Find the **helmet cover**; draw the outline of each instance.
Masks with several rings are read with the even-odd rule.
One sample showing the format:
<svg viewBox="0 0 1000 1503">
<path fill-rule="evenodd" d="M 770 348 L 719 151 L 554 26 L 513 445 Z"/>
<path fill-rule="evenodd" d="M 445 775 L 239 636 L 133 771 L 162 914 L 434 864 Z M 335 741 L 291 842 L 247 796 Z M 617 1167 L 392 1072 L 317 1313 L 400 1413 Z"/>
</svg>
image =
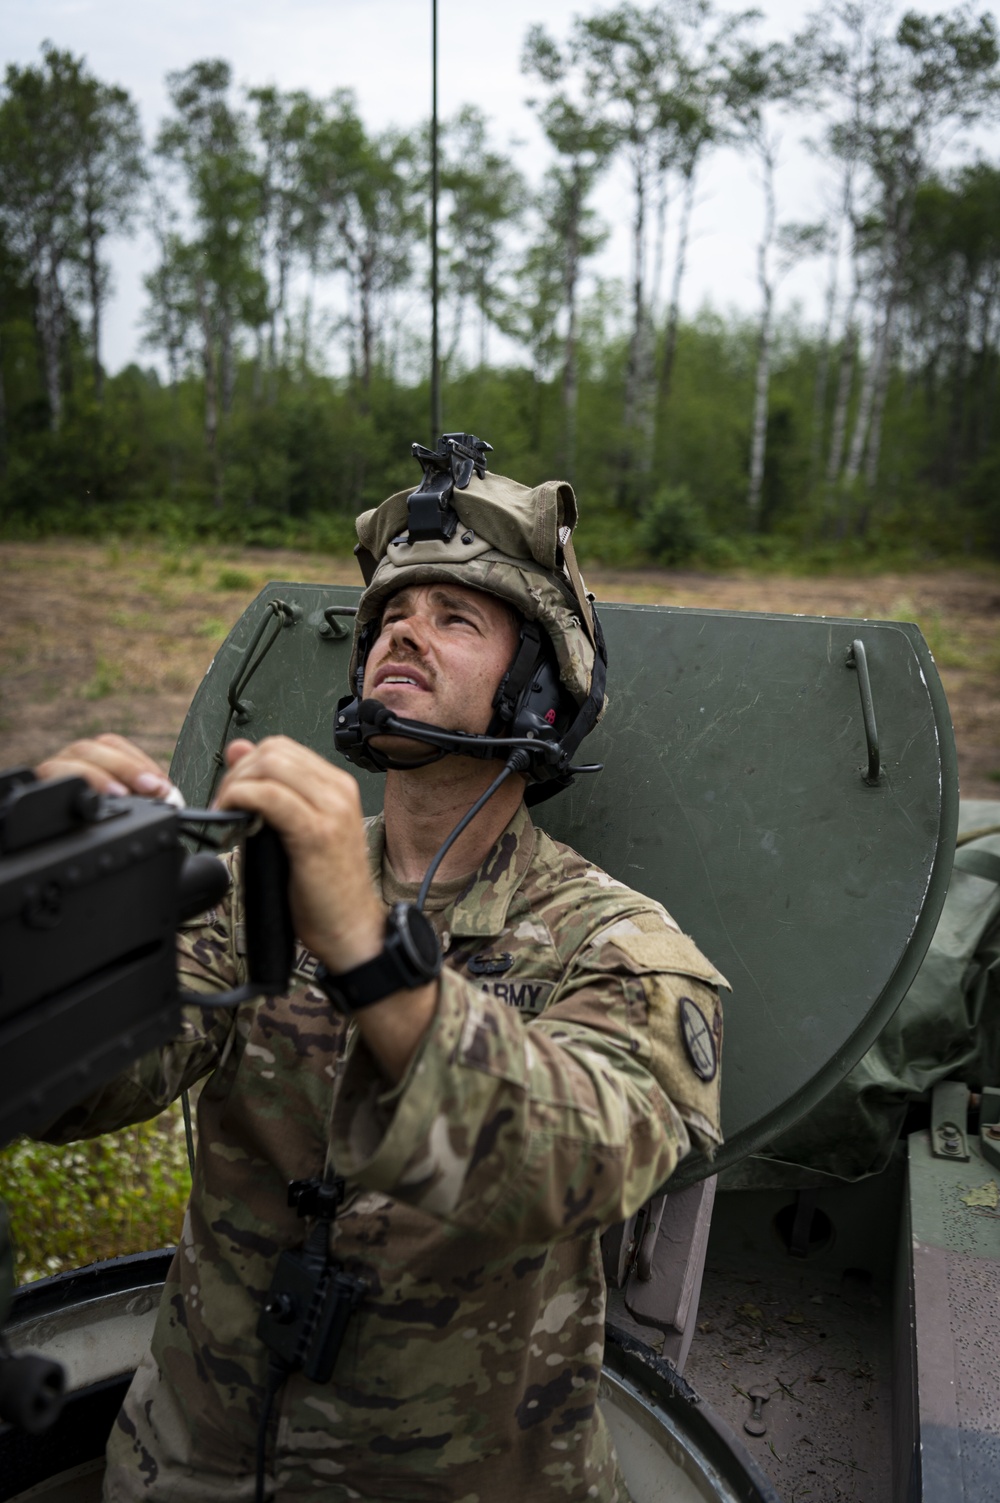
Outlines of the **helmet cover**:
<svg viewBox="0 0 1000 1503">
<path fill-rule="evenodd" d="M 355 684 L 360 635 L 366 626 L 378 620 L 390 596 L 409 586 L 454 582 L 495 596 L 512 606 L 524 619 L 538 623 L 552 645 L 561 684 L 579 706 L 590 695 L 595 659 L 595 633 L 591 603 L 576 561 L 571 535 L 579 517 L 574 492 L 567 482 L 549 481 L 533 489 L 488 470 L 481 478 L 474 473 L 466 488 L 455 487 L 450 500 L 460 522 L 450 538 L 410 543 L 407 536 L 409 489 L 397 493 L 357 518 L 358 555 L 367 583 L 358 608 L 350 667 L 350 683 Z"/>
</svg>

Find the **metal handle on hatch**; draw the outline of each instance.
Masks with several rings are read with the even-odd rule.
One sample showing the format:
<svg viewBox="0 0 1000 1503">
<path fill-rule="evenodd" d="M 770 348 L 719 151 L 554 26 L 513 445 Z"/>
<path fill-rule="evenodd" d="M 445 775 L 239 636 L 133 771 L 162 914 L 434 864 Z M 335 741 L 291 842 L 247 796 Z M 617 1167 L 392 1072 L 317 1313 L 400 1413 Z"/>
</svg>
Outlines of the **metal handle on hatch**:
<svg viewBox="0 0 1000 1503">
<path fill-rule="evenodd" d="M 351 634 L 345 629 L 336 618 L 340 616 L 354 617 L 357 613 L 357 606 L 335 606 L 326 607 L 323 612 L 324 624 L 319 630 L 319 636 L 325 640 L 342 640 Z"/>
<path fill-rule="evenodd" d="M 870 785 L 878 784 L 880 777 L 880 750 L 871 685 L 864 643 L 855 638 L 847 655 L 846 664 L 857 671 L 868 756 L 868 768 L 863 780 Z"/>
</svg>

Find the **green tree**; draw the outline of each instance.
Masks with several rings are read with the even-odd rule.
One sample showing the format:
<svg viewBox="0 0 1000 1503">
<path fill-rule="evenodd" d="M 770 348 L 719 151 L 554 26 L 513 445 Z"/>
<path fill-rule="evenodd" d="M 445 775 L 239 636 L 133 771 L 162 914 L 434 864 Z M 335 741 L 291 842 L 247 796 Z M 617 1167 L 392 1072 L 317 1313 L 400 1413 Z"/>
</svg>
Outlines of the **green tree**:
<svg viewBox="0 0 1000 1503">
<path fill-rule="evenodd" d="M 1000 170 L 982 161 L 921 185 L 915 197 L 908 254 L 900 291 L 900 306 L 907 320 L 908 357 L 920 368 L 929 415 L 936 431 L 932 471 L 940 485 L 953 486 L 965 471 L 983 459 L 996 435 L 998 360 L 997 318 L 1000 311 Z"/>
<path fill-rule="evenodd" d="M 727 86 L 727 107 L 735 123 L 738 143 L 751 153 L 760 176 L 764 205 L 763 223 L 756 256 L 758 285 L 761 297 L 754 392 L 747 497 L 748 521 L 753 530 L 760 528 L 768 429 L 769 397 L 775 319 L 774 300 L 778 285 L 797 257 L 819 247 L 822 231 L 810 226 L 778 225 L 775 177 L 780 136 L 773 115 L 774 108 L 791 104 L 807 86 L 810 77 L 808 57 L 796 46 L 774 42 L 762 44 L 744 41 L 729 71 Z"/>
<path fill-rule="evenodd" d="M 46 43 L 41 67 L 8 66 L 0 109 L 0 217 L 7 242 L 28 266 L 36 291 L 36 320 L 52 430 L 61 427 L 67 361 L 66 344 L 72 307 L 78 294 L 89 305 L 91 358 L 94 391 L 99 403 L 102 394 L 101 317 L 109 286 L 109 271 L 103 252 L 107 237 L 128 232 L 136 220 L 139 189 L 144 176 L 143 143 L 135 106 L 125 90 L 104 84 L 88 72 L 83 61 Z"/>
<path fill-rule="evenodd" d="M 223 503 L 224 459 L 219 440 L 220 414 L 224 422 L 232 408 L 236 369 L 236 344 L 241 327 L 259 328 L 267 316 L 266 290 L 258 259 L 258 216 L 261 202 L 260 183 L 250 143 L 248 117 L 231 102 L 231 68 L 223 60 L 206 60 L 167 76 L 174 116 L 162 125 L 156 145 L 157 154 L 180 174 L 193 218 L 194 234 L 186 242 L 178 239 L 168 281 L 175 286 L 179 278 L 187 282 L 187 295 L 177 299 L 176 307 L 186 307 L 197 322 L 205 389 L 205 439 L 211 462 L 216 505 Z"/>
<path fill-rule="evenodd" d="M 610 163 L 617 144 L 617 130 L 584 100 L 574 98 L 569 86 L 567 60 L 541 26 L 530 28 L 522 54 L 522 71 L 548 87 L 547 97 L 529 101 L 535 109 L 546 138 L 556 154 L 556 165 L 547 173 L 541 196 L 542 222 L 546 227 L 537 252 L 542 264 L 560 264 L 564 329 L 562 372 L 562 470 L 572 480 L 576 469 L 578 386 L 578 324 L 580 281 L 584 264 L 606 242 L 607 232 L 587 202 Z"/>
<path fill-rule="evenodd" d="M 831 129 L 828 143 L 843 162 L 854 161 L 863 177 L 853 194 L 855 284 L 866 288 L 872 312 L 868 356 L 853 411 L 853 424 L 847 437 L 847 370 L 857 338 L 850 320 L 844 332 L 841 387 L 833 421 L 828 478 L 847 502 L 861 483 L 867 496 L 857 522 L 863 532 L 870 518 L 879 466 L 884 414 L 894 362 L 899 307 L 917 192 L 963 129 L 978 121 L 995 118 L 1000 100 L 1000 52 L 995 19 L 961 8 L 931 17 L 909 11 L 889 30 L 886 13 L 869 4 L 838 5 L 814 18 L 814 34 L 832 73 L 850 79 L 851 112 Z"/>
<path fill-rule="evenodd" d="M 275 397 L 274 381 L 281 357 L 280 330 L 286 315 L 290 275 L 297 260 L 307 259 L 314 238 L 316 209 L 309 179 L 311 154 L 316 133 L 323 125 L 322 106 L 303 91 L 285 93 L 272 86 L 249 90 L 248 98 L 255 111 L 254 122 L 258 152 L 259 205 L 257 215 L 258 260 L 267 288 L 266 323 L 270 401 Z M 257 368 L 258 382 L 262 371 L 262 350 L 258 348 Z"/>
<path fill-rule="evenodd" d="M 358 114 L 353 94 L 348 90 L 338 90 L 325 105 L 318 106 L 302 147 L 302 165 L 305 195 L 301 231 L 303 250 L 310 273 L 310 289 L 303 304 L 300 358 L 304 372 L 310 366 L 312 299 L 311 284 L 319 272 L 336 269 L 338 222 L 349 196 L 364 171 L 368 144 L 366 131 Z"/>
<path fill-rule="evenodd" d="M 7 65 L 0 107 L 0 228 L 10 252 L 27 266 L 35 291 L 35 315 L 51 430 L 58 431 L 62 420 L 64 342 L 68 332 L 67 270 L 78 244 L 74 197 L 80 158 L 73 102 L 82 83 L 81 61 L 45 43 L 42 67 Z"/>
<path fill-rule="evenodd" d="M 466 105 L 443 127 L 440 186 L 448 204 L 443 223 L 445 238 L 443 265 L 446 296 L 449 291 L 456 307 L 455 324 L 445 367 L 458 351 L 465 304 L 472 303 L 478 318 L 478 364 L 481 370 L 487 363 L 489 325 L 500 326 L 507 297 L 501 283 L 504 270 L 512 261 L 508 247 L 521 222 L 528 200 L 528 190 L 521 174 L 511 161 L 490 143 L 486 118 L 476 106 Z"/>
<path fill-rule="evenodd" d="M 81 77 L 73 102 L 80 162 L 76 180 L 76 213 L 80 243 L 79 255 L 90 311 L 90 337 L 94 390 L 98 403 L 102 401 L 104 376 L 101 360 L 101 320 L 110 285 L 110 272 L 102 256 L 104 241 L 110 236 L 130 233 L 135 225 L 140 203 L 140 192 L 146 176 L 144 144 L 136 106 L 124 89 L 103 84 L 90 76 Z"/>
<path fill-rule="evenodd" d="M 346 273 L 350 300 L 349 326 L 351 370 L 361 389 L 363 409 L 367 406 L 388 297 L 412 278 L 414 248 L 424 229 L 419 146 L 414 136 L 388 130 L 363 142 L 338 193 L 328 232 L 327 264 Z"/>
</svg>

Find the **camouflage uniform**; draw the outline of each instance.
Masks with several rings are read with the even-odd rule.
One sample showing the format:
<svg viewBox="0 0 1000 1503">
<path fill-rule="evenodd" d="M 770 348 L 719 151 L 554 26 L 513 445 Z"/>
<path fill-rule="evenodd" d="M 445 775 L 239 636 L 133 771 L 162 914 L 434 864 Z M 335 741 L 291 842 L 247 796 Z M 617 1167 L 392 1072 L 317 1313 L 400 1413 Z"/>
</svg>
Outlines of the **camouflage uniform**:
<svg viewBox="0 0 1000 1503">
<path fill-rule="evenodd" d="M 433 918 L 446 956 L 436 1017 L 401 1084 L 388 1090 L 371 1056 L 310 981 L 316 960 L 301 950 L 290 994 L 221 1014 L 188 1007 L 183 1036 L 65 1118 L 52 1137 L 91 1135 L 157 1112 L 184 1087 L 207 1075 L 198 1106 L 199 1147 L 190 1207 L 163 1297 L 150 1355 L 140 1367 L 110 1442 L 106 1499 L 196 1503 L 253 1498 L 256 1441 L 266 1357 L 255 1328 L 279 1251 L 303 1242 L 305 1226 L 286 1205 L 287 1181 L 320 1174 L 328 1159 L 350 1184 L 333 1232 L 336 1252 L 371 1288 L 351 1322 L 329 1386 L 291 1374 L 280 1395 L 268 1448 L 270 1487 L 278 1500 L 319 1492 L 330 1503 L 361 1499 L 485 1503 L 628 1498 L 597 1400 L 606 1312 L 598 1233 L 642 1205 L 693 1142 L 710 1150 L 719 1140 L 719 1081 L 698 1076 L 681 1041 L 680 998 L 692 999 L 720 1044 L 719 976 L 659 905 L 625 887 L 534 828 L 523 805 L 473 880 Z M 242 918 L 236 885 L 225 907 L 181 932 L 180 967 L 186 985 L 210 991 L 244 980 Z M 368 830 L 374 876 L 381 871 L 384 832 L 379 819 Z M 482 974 L 485 956 L 503 965 L 503 974 Z"/>
</svg>

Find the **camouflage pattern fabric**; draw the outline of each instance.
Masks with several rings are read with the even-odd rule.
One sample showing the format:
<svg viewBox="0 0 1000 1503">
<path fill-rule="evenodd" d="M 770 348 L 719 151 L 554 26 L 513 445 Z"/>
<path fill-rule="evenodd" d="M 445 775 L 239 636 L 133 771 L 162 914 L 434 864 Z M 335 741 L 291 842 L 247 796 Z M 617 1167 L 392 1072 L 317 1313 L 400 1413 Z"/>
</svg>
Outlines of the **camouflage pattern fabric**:
<svg viewBox="0 0 1000 1503">
<path fill-rule="evenodd" d="M 568 482 L 549 481 L 533 489 L 489 471 L 482 477 L 474 475 L 465 489 L 455 488 L 450 501 L 462 523 L 449 539 L 409 543 L 407 531 L 409 490 L 398 492 L 356 519 L 360 549 L 372 570 L 356 614 L 349 680 L 354 686 L 360 637 L 365 626 L 379 618 L 388 599 L 401 589 L 416 585 L 459 583 L 503 598 L 528 621 L 539 621 L 552 645 L 563 685 L 581 705 L 590 693 L 595 657 L 590 596 L 579 571 L 571 535 L 578 519 L 577 502 Z"/>
<path fill-rule="evenodd" d="M 598 1233 L 635 1211 L 663 1182 L 693 1140 L 710 1151 L 719 1141 L 719 1074 L 693 1065 L 683 1042 L 682 1013 L 695 1007 L 720 1047 L 719 976 L 660 906 L 628 889 L 534 828 L 523 806 L 474 878 L 450 905 L 432 916 L 446 957 L 437 1016 L 399 1087 L 388 1090 L 371 1056 L 310 981 L 315 958 L 300 950 L 290 994 L 242 1006 L 234 1015 L 188 1007 L 183 1036 L 62 1119 L 49 1136 L 66 1141 L 151 1115 L 205 1074 L 198 1106 L 198 1152 L 190 1207 L 160 1308 L 151 1353 L 140 1367 L 111 1440 L 105 1498 L 111 1503 L 226 1503 L 254 1497 L 255 1450 L 266 1355 L 254 1332 L 280 1250 L 301 1245 L 307 1228 L 286 1205 L 287 1181 L 320 1174 L 328 1162 L 348 1178 L 348 1196 L 332 1232 L 335 1253 L 370 1285 L 326 1386 L 292 1374 L 278 1398 L 268 1443 L 268 1497 L 485 1503 L 557 1499 L 628 1503 L 597 1397 L 606 1310 Z M 244 980 L 242 913 L 236 886 L 224 907 L 181 932 L 180 967 L 186 986 L 213 991 Z M 379 819 L 369 833 L 373 874 L 381 872 L 384 837 Z"/>
</svg>

